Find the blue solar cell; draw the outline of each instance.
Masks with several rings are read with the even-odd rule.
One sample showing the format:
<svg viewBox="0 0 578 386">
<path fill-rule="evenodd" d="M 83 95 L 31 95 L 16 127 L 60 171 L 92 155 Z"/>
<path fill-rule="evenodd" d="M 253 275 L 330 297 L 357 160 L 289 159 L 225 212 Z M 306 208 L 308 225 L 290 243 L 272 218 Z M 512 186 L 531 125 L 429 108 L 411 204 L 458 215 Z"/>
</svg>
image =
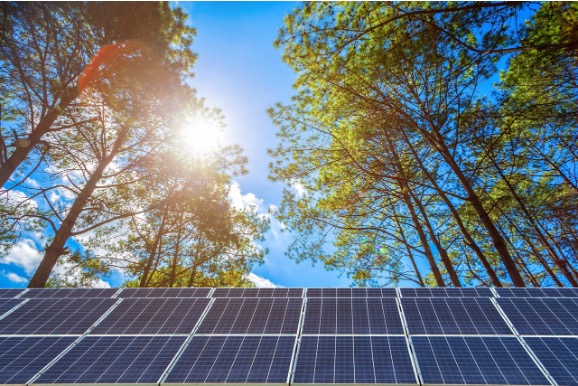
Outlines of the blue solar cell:
<svg viewBox="0 0 578 386">
<path fill-rule="evenodd" d="M 0 289 L 0 298 L 13 298 L 22 292 L 24 290 L 18 289 Z"/>
<path fill-rule="evenodd" d="M 528 337 L 524 339 L 534 353 L 556 382 L 560 385 L 578 385 L 578 338 L 574 337 L 568 338 L 563 338 L 549 337 L 545 338 L 537 337 Z"/>
<path fill-rule="evenodd" d="M 308 298 L 321 297 L 325 298 L 329 297 L 361 297 L 365 298 L 372 297 L 397 297 L 397 291 L 393 288 L 309 288 L 306 295 Z"/>
<path fill-rule="evenodd" d="M 494 305 L 489 298 L 471 298 L 449 297 L 447 298 L 402 298 L 401 301 L 410 334 L 511 334 L 512 332 Z"/>
<path fill-rule="evenodd" d="M 21 296 L 24 298 L 110 298 L 119 290 L 112 288 L 43 288 L 41 289 L 30 289 Z"/>
<path fill-rule="evenodd" d="M 496 288 L 497 292 L 500 297 L 578 297 L 578 289 L 572 288 Z"/>
<path fill-rule="evenodd" d="M 197 332 L 201 334 L 293 334 L 297 333 L 302 304 L 302 298 L 217 298 L 206 315 Z"/>
<path fill-rule="evenodd" d="M 93 324 L 115 303 L 117 299 L 102 298 L 98 299 L 94 298 L 76 299 L 32 299 L 27 302 L 0 320 L 0 334 L 83 334 Z"/>
<path fill-rule="evenodd" d="M 0 317 L 4 314 L 9 311 L 14 307 L 22 302 L 22 300 L 16 299 L 0 299 Z"/>
<path fill-rule="evenodd" d="M 353 298 L 308 298 L 303 327 L 303 334 L 404 334 L 398 306 L 395 298 Z"/>
<path fill-rule="evenodd" d="M 490 297 L 494 296 L 490 288 L 441 288 L 437 287 L 435 288 L 402 288 L 401 293 L 402 297 Z"/>
<path fill-rule="evenodd" d="M 91 333 L 96 334 L 190 334 L 209 302 L 209 298 L 129 298 L 123 300 L 116 308 L 99 323 Z"/>
<path fill-rule="evenodd" d="M 570 298 L 498 298 L 498 303 L 514 326 L 519 333 L 523 335 L 578 335 L 578 299 Z"/>
<path fill-rule="evenodd" d="M 51 361 L 75 341 L 76 337 L 0 337 L 0 384 L 24 384 L 34 376 Z"/>
<path fill-rule="evenodd" d="M 62 384 L 83 383 L 87 384 L 96 383 L 157 383 L 175 355 L 185 341 L 185 337 L 115 336 L 102 336 L 100 337 L 85 337 L 75 346 L 38 378 L 34 383 L 45 384 L 57 383 Z"/>
<path fill-rule="evenodd" d="M 125 288 L 119 293 L 118 297 L 122 298 L 143 297 L 150 297 L 148 298 L 157 297 L 182 297 L 186 298 L 195 297 L 208 297 L 211 289 L 209 288 L 194 288 L 187 287 L 183 288 Z"/>
<path fill-rule="evenodd" d="M 331 384 L 335 383 L 348 384 L 417 384 L 417 379 L 415 375 L 405 337 L 365 336 L 303 336 L 299 347 L 295 372 L 293 376 L 292 384 Z"/>
<path fill-rule="evenodd" d="M 269 297 L 303 297 L 303 289 L 297 288 L 217 288 L 212 295 L 212 297 L 262 297 L 260 298 Z"/>
<path fill-rule="evenodd" d="M 412 337 L 413 345 L 424 384 L 442 384 L 455 385 L 459 384 L 494 385 L 549 385 L 548 381 L 518 340 L 514 337 L 422 337 Z"/>
<path fill-rule="evenodd" d="M 286 336 L 195 336 L 179 358 L 163 384 L 194 383 L 244 383 L 248 384 L 281 383 L 287 383 L 294 346 L 295 338 Z"/>
</svg>

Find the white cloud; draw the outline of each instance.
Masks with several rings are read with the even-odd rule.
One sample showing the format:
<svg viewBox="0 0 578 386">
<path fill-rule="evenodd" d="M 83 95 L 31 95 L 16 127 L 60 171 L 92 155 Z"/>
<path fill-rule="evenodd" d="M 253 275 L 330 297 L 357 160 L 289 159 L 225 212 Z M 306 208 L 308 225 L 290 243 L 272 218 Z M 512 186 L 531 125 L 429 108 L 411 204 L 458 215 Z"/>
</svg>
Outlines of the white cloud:
<svg viewBox="0 0 578 386">
<path fill-rule="evenodd" d="M 302 198 L 307 192 L 304 186 L 298 180 L 294 179 L 292 179 L 290 185 L 293 189 L 299 198 Z"/>
<path fill-rule="evenodd" d="M 279 287 L 281 286 L 275 284 L 269 280 L 261 277 L 253 273 L 249 273 L 247 277 L 247 279 L 251 281 L 256 287 L 261 288 L 274 288 Z"/>
<path fill-rule="evenodd" d="M 232 206 L 237 209 L 249 209 L 253 208 L 259 212 L 263 212 L 263 200 L 258 198 L 252 193 L 248 193 L 244 195 L 241 192 L 240 186 L 237 182 L 233 181 L 230 187 L 229 193 L 229 197 L 231 201 Z"/>
<path fill-rule="evenodd" d="M 42 254 L 37 250 L 33 241 L 29 239 L 25 239 L 20 241 L 13 246 L 9 254 L 0 258 L 0 262 L 7 264 L 13 264 L 23 268 L 28 273 L 32 273 L 38 266 L 42 258 Z"/>
<path fill-rule="evenodd" d="M 11 272 L 8 273 L 4 275 L 9 279 L 7 280 L 9 280 L 15 283 L 27 283 L 28 281 L 29 280 L 25 278 L 20 276 L 15 273 Z"/>
</svg>

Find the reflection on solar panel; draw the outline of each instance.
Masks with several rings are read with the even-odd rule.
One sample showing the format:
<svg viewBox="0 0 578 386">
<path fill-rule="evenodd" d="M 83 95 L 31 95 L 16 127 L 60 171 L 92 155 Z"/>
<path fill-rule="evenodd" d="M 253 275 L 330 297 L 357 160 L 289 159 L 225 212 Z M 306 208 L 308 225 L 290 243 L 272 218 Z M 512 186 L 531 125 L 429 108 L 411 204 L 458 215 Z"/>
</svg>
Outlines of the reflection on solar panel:
<svg viewBox="0 0 578 386">
<path fill-rule="evenodd" d="M 411 339 L 414 346 L 418 364 L 425 384 L 470 384 L 481 385 L 485 384 L 498 385 L 546 385 L 550 384 L 517 339 L 513 337 L 415 337 Z"/>
<path fill-rule="evenodd" d="M 16 296 L 23 291 L 19 289 L 0 289 L 0 298 L 12 298 Z"/>
<path fill-rule="evenodd" d="M 578 385 L 578 338 L 559 338 L 549 337 L 545 338 L 535 337 L 529 337 L 524 339 L 540 361 L 559 385 Z"/>
<path fill-rule="evenodd" d="M 84 299 L 32 299 L 0 320 L 0 334 L 83 334 L 95 322 L 115 303 L 116 299 L 101 298 L 103 299 L 88 298 Z"/>
<path fill-rule="evenodd" d="M 490 297 L 494 296 L 491 289 L 487 288 L 402 288 L 401 293 L 402 297 Z"/>
<path fill-rule="evenodd" d="M 184 298 L 193 297 L 207 297 L 210 292 L 211 288 L 125 288 L 119 293 L 118 297 L 122 298 L 141 297 L 186 297 Z"/>
<path fill-rule="evenodd" d="M 46 384 L 59 383 L 157 383 L 186 338 L 184 337 L 108 336 L 103 337 L 85 337 L 59 360 L 37 379 L 34 383 Z"/>
<path fill-rule="evenodd" d="M 498 298 L 498 303 L 514 326 L 520 335 L 578 335 L 578 299 L 570 298 Z"/>
<path fill-rule="evenodd" d="M 307 298 L 318 297 L 366 297 L 397 297 L 397 291 L 393 288 L 309 288 L 307 291 Z"/>
<path fill-rule="evenodd" d="M 125 299 L 108 315 L 99 323 L 91 333 L 96 334 L 189 334 L 211 300 L 207 298 L 154 298 L 150 299 L 138 298 Z"/>
<path fill-rule="evenodd" d="M 0 384 L 24 384 L 65 349 L 69 345 L 77 338 L 74 337 L 0 337 Z"/>
<path fill-rule="evenodd" d="M 252 384 L 275 383 L 287 383 L 292 355 L 295 341 L 295 337 L 281 336 L 194 336 L 163 384 L 180 383 L 243 383 Z"/>
<path fill-rule="evenodd" d="M 211 297 L 303 297 L 303 289 L 297 288 L 217 288 Z"/>
<path fill-rule="evenodd" d="M 110 298 L 119 290 L 112 288 L 43 288 L 41 289 L 30 289 L 21 296 L 24 298 Z"/>
<path fill-rule="evenodd" d="M 570 288 L 496 288 L 497 292 L 500 297 L 578 297 L 578 289 Z"/>
<path fill-rule="evenodd" d="M 355 383 L 370 384 L 374 383 L 383 384 L 417 384 L 405 338 L 401 337 L 367 336 L 304 336 L 301 341 L 295 372 L 292 384 L 312 384 Z"/>
<path fill-rule="evenodd" d="M 419 297 L 417 298 L 402 298 L 401 301 L 410 334 L 513 334 L 489 298 L 427 298 Z"/>
<path fill-rule="evenodd" d="M 307 302 L 307 307 L 303 327 L 303 334 L 403 334 L 403 329 L 396 298 L 311 298 Z"/>
<path fill-rule="evenodd" d="M 22 300 L 16 299 L 0 299 L 0 317 L 5 313 L 7 312 L 17 305 L 22 302 Z"/>
<path fill-rule="evenodd" d="M 198 334 L 293 334 L 297 333 L 302 303 L 302 298 L 217 298 L 198 329 Z"/>
</svg>

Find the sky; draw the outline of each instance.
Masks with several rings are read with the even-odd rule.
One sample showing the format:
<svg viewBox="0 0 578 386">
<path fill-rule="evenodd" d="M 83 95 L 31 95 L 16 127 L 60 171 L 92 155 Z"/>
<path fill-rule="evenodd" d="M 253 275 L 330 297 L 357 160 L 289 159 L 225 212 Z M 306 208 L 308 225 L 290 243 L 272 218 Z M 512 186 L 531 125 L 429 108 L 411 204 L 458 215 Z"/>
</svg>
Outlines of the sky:
<svg viewBox="0 0 578 386">
<path fill-rule="evenodd" d="M 195 77 L 190 83 L 197 89 L 198 95 L 205 98 L 207 106 L 220 108 L 225 116 L 226 127 L 223 134 L 223 143 L 240 144 L 248 158 L 249 174 L 235 178 L 232 184 L 231 197 L 233 201 L 258 205 L 262 213 L 281 204 L 282 186 L 267 180 L 269 159 L 267 149 L 277 145 L 276 129 L 265 111 L 277 102 L 287 103 L 294 92 L 292 86 L 296 75 L 281 59 L 282 51 L 273 47 L 273 43 L 283 22 L 283 17 L 300 4 L 296 2 L 179 2 L 178 5 L 188 13 L 191 24 L 198 30 L 192 49 L 199 55 L 195 68 Z M 314 266 L 308 261 L 298 264 L 283 255 L 295 235 L 282 231 L 283 225 L 277 220 L 271 217 L 271 229 L 265 236 L 266 240 L 262 245 L 270 250 L 262 265 L 255 266 L 249 278 L 259 286 L 312 287 L 349 287 L 352 281 L 336 271 L 327 271 L 319 264 Z M 42 257 L 39 240 L 23 239 L 15 246 L 9 255 L 0 258 L 0 288 L 24 287 Z M 121 274 L 114 274 L 101 285 L 116 287 L 123 283 Z"/>
</svg>

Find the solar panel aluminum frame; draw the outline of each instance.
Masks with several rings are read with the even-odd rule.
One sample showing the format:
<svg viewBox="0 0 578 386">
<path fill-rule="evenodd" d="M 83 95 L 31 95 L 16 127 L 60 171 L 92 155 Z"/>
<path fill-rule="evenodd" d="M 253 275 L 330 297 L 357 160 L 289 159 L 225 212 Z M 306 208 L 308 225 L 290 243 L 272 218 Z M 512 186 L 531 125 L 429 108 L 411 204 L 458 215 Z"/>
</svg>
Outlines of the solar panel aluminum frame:
<svg viewBox="0 0 578 386">
<path fill-rule="evenodd" d="M 414 346 L 409 332 L 409 328 L 405 316 L 401 300 L 401 289 L 397 287 L 397 302 L 399 310 L 398 311 L 400 315 L 402 326 L 406 340 L 406 344 L 407 344 L 411 362 L 413 367 L 417 385 L 418 384 L 422 386 L 423 382 L 421 371 L 418 364 Z"/>
</svg>

